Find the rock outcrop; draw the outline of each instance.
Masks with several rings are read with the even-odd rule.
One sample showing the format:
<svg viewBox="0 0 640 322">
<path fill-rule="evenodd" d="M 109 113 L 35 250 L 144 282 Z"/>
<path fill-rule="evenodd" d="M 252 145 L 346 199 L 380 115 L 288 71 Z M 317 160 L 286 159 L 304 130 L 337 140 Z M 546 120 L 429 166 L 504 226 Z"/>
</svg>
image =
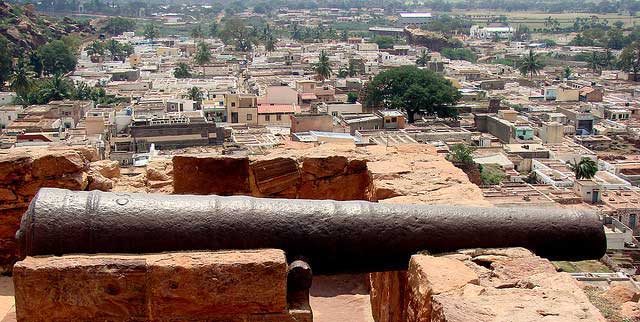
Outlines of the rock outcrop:
<svg viewBox="0 0 640 322">
<path fill-rule="evenodd" d="M 61 38 L 64 36 L 73 34 L 84 35 L 95 33 L 95 29 L 85 22 L 78 22 L 66 17 L 60 20 L 45 15 L 37 14 L 34 9 L 33 5 L 23 5 L 11 4 L 5 1 L 0 1 L 0 35 L 4 36 L 13 46 L 16 49 L 20 48 L 28 50 L 33 50 L 42 45 L 52 40 Z"/>
<path fill-rule="evenodd" d="M 606 321 L 599 311 L 591 304 L 575 279 L 566 273 L 558 273 L 550 262 L 534 255 L 526 249 L 513 248 L 511 249 L 474 249 L 438 256 L 414 255 L 411 260 L 400 296 L 403 307 L 393 309 L 394 316 L 383 315 L 375 321 L 469 322 L 516 321 L 540 321 L 544 320 L 574 322 L 584 321 L 601 322 Z M 373 289 L 392 289 L 397 281 L 396 274 L 391 273 L 374 273 L 371 280 Z M 386 308 L 373 306 L 374 312 L 390 311 Z"/>
<path fill-rule="evenodd" d="M 22 215 L 26 210 L 31 200 L 41 187 L 52 187 L 76 190 L 86 190 L 89 185 L 89 177 L 90 161 L 95 160 L 95 154 L 91 150 L 81 149 L 12 149 L 6 154 L 0 154 L 0 219 L 0 267 L 3 272 L 9 271 L 16 258 L 16 246 L 14 238 L 19 226 Z"/>
</svg>

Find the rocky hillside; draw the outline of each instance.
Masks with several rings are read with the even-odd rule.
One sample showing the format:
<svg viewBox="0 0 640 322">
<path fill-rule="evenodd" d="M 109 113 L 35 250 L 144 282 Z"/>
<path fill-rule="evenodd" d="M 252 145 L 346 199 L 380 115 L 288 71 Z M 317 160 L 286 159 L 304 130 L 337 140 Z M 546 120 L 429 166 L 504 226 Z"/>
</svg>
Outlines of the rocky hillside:
<svg viewBox="0 0 640 322">
<path fill-rule="evenodd" d="M 16 5 L 0 0 L 0 36 L 3 36 L 13 44 L 15 48 L 22 48 L 31 50 L 52 40 L 59 39 L 67 35 L 78 35 L 83 37 L 96 31 L 87 23 L 81 23 L 67 17 L 59 19 L 36 13 L 33 5 Z"/>
</svg>

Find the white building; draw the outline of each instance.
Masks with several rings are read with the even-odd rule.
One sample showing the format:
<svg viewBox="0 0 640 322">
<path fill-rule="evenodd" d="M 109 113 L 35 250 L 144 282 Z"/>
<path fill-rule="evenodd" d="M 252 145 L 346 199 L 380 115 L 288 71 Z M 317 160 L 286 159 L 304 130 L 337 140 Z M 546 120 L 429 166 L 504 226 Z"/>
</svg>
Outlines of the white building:
<svg viewBox="0 0 640 322">
<path fill-rule="evenodd" d="M 430 21 L 432 17 L 432 13 L 422 12 L 403 12 L 399 14 L 398 21 L 398 26 L 419 25 L 425 25 Z"/>
<path fill-rule="evenodd" d="M 14 92 L 0 92 L 0 106 L 6 105 L 10 105 L 14 103 L 14 101 L 17 97 L 16 93 Z"/>
<path fill-rule="evenodd" d="M 497 26 L 493 27 L 491 26 L 483 27 L 475 25 L 470 28 L 470 35 L 472 38 L 485 39 L 491 39 L 495 38 L 504 39 L 510 38 L 513 36 L 515 29 L 509 26 Z"/>
</svg>

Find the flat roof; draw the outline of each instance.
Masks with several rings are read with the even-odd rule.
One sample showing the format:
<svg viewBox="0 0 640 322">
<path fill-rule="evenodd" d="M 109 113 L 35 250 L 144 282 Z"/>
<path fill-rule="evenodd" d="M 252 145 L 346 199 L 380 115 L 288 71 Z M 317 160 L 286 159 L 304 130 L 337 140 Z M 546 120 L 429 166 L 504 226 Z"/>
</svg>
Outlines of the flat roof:
<svg viewBox="0 0 640 322">
<path fill-rule="evenodd" d="M 432 16 L 432 14 L 428 12 L 401 12 L 400 15 L 401 17 L 406 18 L 431 18 Z"/>
</svg>

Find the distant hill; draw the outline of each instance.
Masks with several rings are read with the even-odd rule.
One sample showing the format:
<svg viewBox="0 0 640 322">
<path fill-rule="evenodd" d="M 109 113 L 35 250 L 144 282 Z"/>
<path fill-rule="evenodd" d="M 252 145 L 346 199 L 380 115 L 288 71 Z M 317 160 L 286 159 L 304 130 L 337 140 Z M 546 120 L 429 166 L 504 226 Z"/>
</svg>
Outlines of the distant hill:
<svg viewBox="0 0 640 322">
<path fill-rule="evenodd" d="M 79 22 L 69 18 L 59 19 L 41 14 L 35 12 L 33 5 L 21 5 L 11 4 L 4 1 L 0 0 L 0 37 L 6 38 L 9 42 L 13 44 L 15 49 L 23 48 L 27 51 L 32 50 L 52 40 L 56 40 L 68 35 L 78 35 L 83 38 L 95 32 L 94 28 L 90 26 L 88 22 Z"/>
</svg>

